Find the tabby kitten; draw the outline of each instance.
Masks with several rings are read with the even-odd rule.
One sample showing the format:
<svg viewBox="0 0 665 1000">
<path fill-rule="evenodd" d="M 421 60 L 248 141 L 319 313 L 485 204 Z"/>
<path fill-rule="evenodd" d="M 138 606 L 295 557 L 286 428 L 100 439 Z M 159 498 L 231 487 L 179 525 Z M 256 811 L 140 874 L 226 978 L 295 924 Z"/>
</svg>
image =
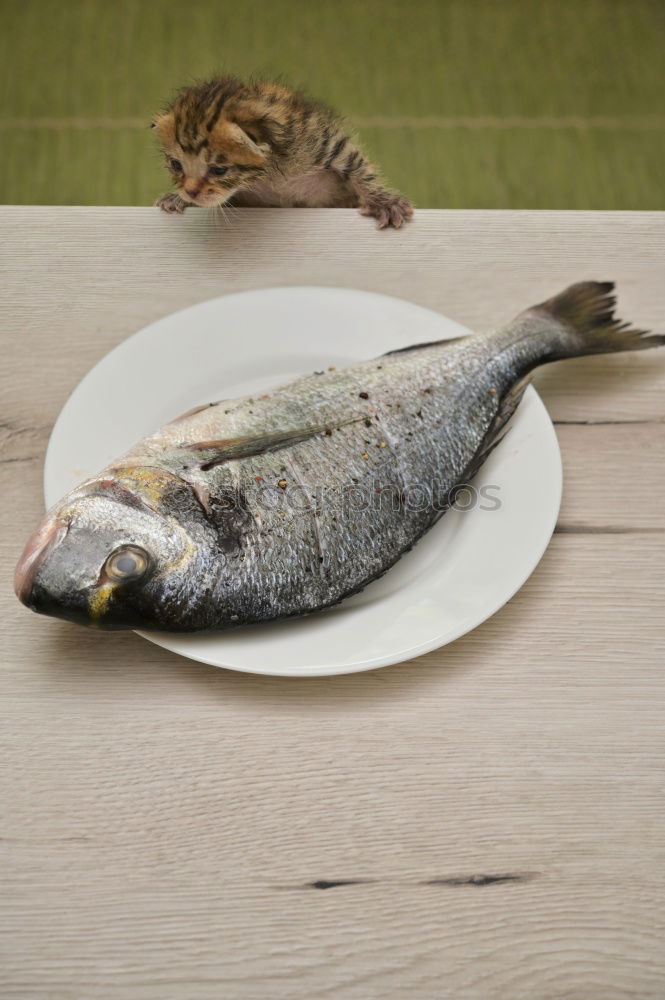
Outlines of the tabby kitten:
<svg viewBox="0 0 665 1000">
<path fill-rule="evenodd" d="M 177 192 L 166 194 L 155 203 L 166 212 L 181 212 L 189 206 L 214 206 L 228 203 L 239 206 L 326 207 L 358 207 L 361 214 L 376 218 L 378 228 L 399 227 L 414 214 L 410 202 L 400 194 L 387 191 L 377 178 L 375 170 L 345 130 L 342 121 L 330 109 L 274 83 L 245 83 L 226 75 L 179 91 L 172 105 L 154 121 Z"/>
</svg>

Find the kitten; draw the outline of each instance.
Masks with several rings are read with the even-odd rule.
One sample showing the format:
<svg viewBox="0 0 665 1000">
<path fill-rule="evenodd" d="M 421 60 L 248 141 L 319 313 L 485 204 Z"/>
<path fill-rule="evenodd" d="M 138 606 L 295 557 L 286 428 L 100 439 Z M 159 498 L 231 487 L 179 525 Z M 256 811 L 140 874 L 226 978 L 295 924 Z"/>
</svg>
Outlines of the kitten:
<svg viewBox="0 0 665 1000">
<path fill-rule="evenodd" d="M 375 170 L 347 133 L 337 115 L 324 106 L 273 83 L 249 83 L 227 76 L 180 90 L 171 106 L 154 121 L 178 193 L 167 193 L 155 203 L 166 212 L 181 212 L 189 206 L 213 206 L 228 203 L 239 206 L 325 207 L 358 207 L 361 214 L 376 218 L 378 228 L 399 227 L 414 214 L 410 203 L 404 196 L 387 191 L 376 177 Z"/>
</svg>

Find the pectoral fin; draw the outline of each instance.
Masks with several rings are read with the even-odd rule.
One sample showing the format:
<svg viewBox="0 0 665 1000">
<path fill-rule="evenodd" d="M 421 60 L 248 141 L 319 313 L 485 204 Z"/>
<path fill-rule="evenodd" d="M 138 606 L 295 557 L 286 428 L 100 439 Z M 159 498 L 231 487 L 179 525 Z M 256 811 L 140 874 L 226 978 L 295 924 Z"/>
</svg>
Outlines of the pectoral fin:
<svg viewBox="0 0 665 1000">
<path fill-rule="evenodd" d="M 365 417 L 355 417 L 342 423 L 333 423 L 273 432 L 255 436 L 246 436 L 198 442 L 187 446 L 188 450 L 201 453 L 208 453 L 201 463 L 201 467 L 204 471 L 217 465 L 233 460 L 250 457 L 278 450 L 313 438 L 346 424 L 358 422 Z"/>
</svg>

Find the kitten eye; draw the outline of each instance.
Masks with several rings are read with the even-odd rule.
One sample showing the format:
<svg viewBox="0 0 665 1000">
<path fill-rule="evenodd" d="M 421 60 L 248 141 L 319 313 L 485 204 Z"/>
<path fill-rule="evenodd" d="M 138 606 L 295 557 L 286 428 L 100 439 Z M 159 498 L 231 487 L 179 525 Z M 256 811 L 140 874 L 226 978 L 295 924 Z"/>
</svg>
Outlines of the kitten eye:
<svg viewBox="0 0 665 1000">
<path fill-rule="evenodd" d="M 138 579 L 145 574 L 149 565 L 149 556 L 144 550 L 136 546 L 124 546 L 115 550 L 107 559 L 104 565 L 104 570 L 109 579 L 115 582 L 128 582 Z"/>
<path fill-rule="evenodd" d="M 182 172 L 182 165 L 180 161 L 173 158 L 169 158 L 169 163 L 172 169 L 177 172 Z"/>
<path fill-rule="evenodd" d="M 209 174 L 213 176 L 221 177 L 227 173 L 229 168 L 226 166 L 211 166 L 209 169 Z"/>
</svg>

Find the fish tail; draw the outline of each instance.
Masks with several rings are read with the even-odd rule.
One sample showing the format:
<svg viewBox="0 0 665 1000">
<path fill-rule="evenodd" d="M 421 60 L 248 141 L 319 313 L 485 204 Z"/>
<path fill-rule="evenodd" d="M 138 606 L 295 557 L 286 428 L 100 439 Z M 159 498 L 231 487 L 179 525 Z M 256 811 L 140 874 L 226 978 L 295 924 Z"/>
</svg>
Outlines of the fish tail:
<svg viewBox="0 0 665 1000">
<path fill-rule="evenodd" d="M 538 363 L 591 354 L 639 350 L 665 345 L 665 336 L 634 328 L 614 315 L 616 301 L 613 282 L 586 281 L 573 284 L 557 295 L 531 308 L 518 317 L 518 321 L 536 318 L 554 320 L 556 325 L 548 352 Z"/>
</svg>

